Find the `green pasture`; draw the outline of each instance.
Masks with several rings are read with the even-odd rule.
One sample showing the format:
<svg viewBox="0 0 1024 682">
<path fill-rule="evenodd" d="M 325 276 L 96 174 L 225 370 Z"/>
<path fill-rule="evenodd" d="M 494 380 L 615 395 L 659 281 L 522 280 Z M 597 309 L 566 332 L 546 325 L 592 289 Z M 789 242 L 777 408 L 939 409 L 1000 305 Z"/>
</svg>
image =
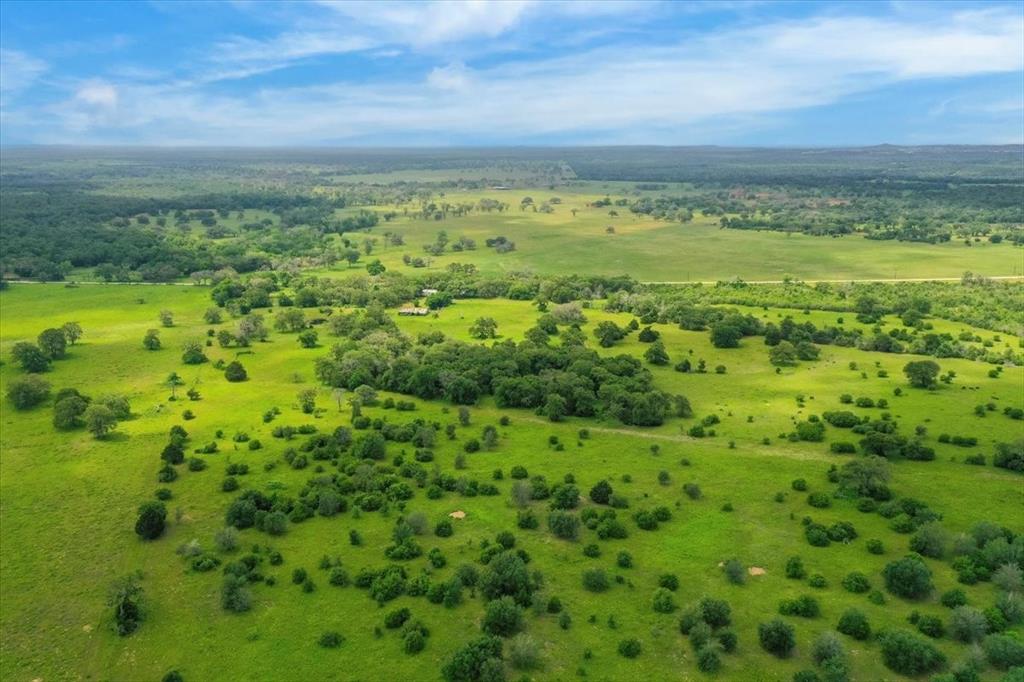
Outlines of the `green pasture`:
<svg viewBox="0 0 1024 682">
<path fill-rule="evenodd" d="M 180 345 L 189 338 L 206 338 L 209 290 L 203 287 L 14 285 L 0 294 L 0 387 L 21 374 L 8 358 L 11 345 L 71 319 L 80 322 L 86 335 L 44 378 L 56 389 L 73 386 L 92 396 L 115 391 L 129 395 L 135 415 L 106 440 L 53 430 L 51 404 L 18 413 L 4 399 L 0 421 L 0 677 L 6 680 L 156 680 L 175 667 L 189 680 L 435 680 L 449 655 L 479 633 L 482 600 L 471 596 L 453 610 L 405 595 L 380 609 L 362 589 L 332 587 L 317 566 L 322 555 L 339 556 L 350 574 L 389 563 L 382 554 L 399 511 L 308 519 L 277 539 L 254 530 L 242 531 L 242 548 L 267 544 L 284 553 L 283 566 L 263 566 L 278 584 L 254 586 L 254 609 L 236 616 L 220 608 L 220 573 L 190 573 L 174 548 L 196 537 L 208 549 L 234 494 L 219 491 L 227 462 L 250 463 L 241 487 L 298 492 L 315 468 L 293 471 L 281 457 L 289 443 L 270 437 L 273 426 L 313 423 L 323 432 L 350 421 L 327 389 L 320 389 L 317 417 L 300 414 L 296 392 L 316 386 L 312 363 L 334 340 L 321 328 L 320 348 L 302 349 L 292 334 L 278 333 L 246 350 L 208 348 L 210 360 L 239 358 L 250 374 L 247 383 L 230 384 L 211 365 L 183 366 Z M 439 546 L 449 561 L 443 570 L 430 569 L 425 555 L 406 564 L 411 576 L 425 569 L 444 579 L 461 563 L 475 563 L 481 542 L 510 529 L 545 577 L 542 600 L 557 594 L 574 622 L 567 632 L 542 611 L 528 614 L 526 631 L 543 645 L 543 667 L 526 675 L 534 680 L 699 680 L 694 653 L 677 628 L 678 616 L 654 613 L 650 602 L 660 574 L 677 573 L 681 607 L 707 594 L 729 600 L 740 643 L 735 654 L 724 655 L 720 680 L 784 680 L 810 666 L 810 642 L 852 605 L 866 612 L 873 628 L 904 627 L 910 611 L 947 617 L 936 597 L 914 604 L 890 595 L 881 607 L 842 589 L 840 582 L 850 570 L 864 571 L 879 590 L 884 563 L 906 554 L 909 537 L 890 530 L 886 520 L 838 500 L 830 509 L 812 509 L 789 483 L 805 477 L 811 491 L 830 491 L 825 469 L 847 458 L 828 454 L 828 440 L 854 440 L 840 429 L 828 428 L 826 443 L 791 443 L 778 436 L 793 429 L 793 420 L 841 407 L 839 394 L 885 398 L 904 432 L 924 423 L 936 461 L 894 463 L 892 487 L 898 495 L 916 497 L 942 513 L 948 530 L 960 533 L 982 519 L 1024 528 L 1024 481 L 1004 470 L 964 465 L 963 457 L 1021 435 L 1020 424 L 1000 414 L 1004 405 L 1021 406 L 1024 368 L 1009 368 L 992 380 L 986 364 L 951 359 L 938 361 L 958 378 L 934 392 L 908 388 L 900 368 L 911 358 L 823 345 L 820 360 L 775 372 L 760 338 L 745 339 L 738 350 L 713 349 L 706 334 L 656 324 L 672 360 L 705 358 L 709 374 L 687 374 L 652 366 L 658 387 L 688 396 L 697 416 L 646 430 L 575 417 L 555 425 L 525 410 L 498 410 L 491 399 L 472 409 L 472 423 L 450 441 L 439 433 L 436 464 L 449 473 L 464 442 L 506 414 L 498 448 L 469 455 L 465 475 L 488 483 L 495 468 L 506 472 L 497 497 L 427 499 L 421 490 L 406 506 L 437 521 L 456 509 L 467 512 L 451 538 L 419 537 L 425 551 Z M 772 255 L 813 241 L 816 256 L 800 276 L 837 276 L 836 267 L 868 277 L 914 249 L 936 254 L 928 271 L 996 268 L 1020 255 L 1009 247 L 924 246 L 737 233 L 746 248 L 729 258 L 733 235 L 704 223 L 676 227 L 622 216 L 615 235 L 602 234 L 606 219 L 582 209 L 574 222 L 564 204 L 551 216 L 513 211 L 496 228 L 473 217 L 437 223 L 399 223 L 411 250 L 441 229 L 478 238 L 476 253 L 436 259 L 434 265 L 477 258 L 481 268 L 511 269 L 528 260 L 543 272 L 622 272 L 611 244 L 627 244 L 639 279 L 681 279 L 658 250 L 675 249 L 693 266 L 692 279 L 723 277 L 722 263 L 733 262 L 744 278 L 775 276 Z M 597 536 L 585 529 L 579 542 L 558 541 L 545 529 L 520 531 L 508 496 L 514 464 L 555 483 L 571 472 L 584 492 L 603 477 L 631 500 L 624 514 L 630 538 L 600 542 L 602 556 L 588 559 L 581 550 Z M 220 449 L 201 473 L 179 467 L 165 536 L 146 544 L 133 533 L 136 507 L 153 496 L 167 431 L 183 423 L 195 448 L 216 440 Z M 519 340 L 540 314 L 529 302 L 460 301 L 434 316 L 394 319 L 410 335 L 433 329 L 469 342 L 468 326 L 481 315 L 496 318 L 499 336 Z M 797 628 L 797 652 L 785 662 L 770 657 L 757 644 L 757 624 L 775 618 L 780 598 L 817 595 L 824 613 L 817 619 L 786 618 Z M 117 637 L 103 599 L 112 580 L 140 569 L 147 605 L 144 625 L 130 638 Z M 385 612 L 405 605 L 431 629 L 425 651 L 407 657 L 395 631 L 374 632 Z M 800 521 L 806 514 L 823 523 L 850 520 L 861 536 L 847 546 L 810 547 Z M 882 664 L 877 646 L 846 639 L 855 680 L 896 680 Z M 417 417 L 457 424 L 455 407 L 417 400 L 414 413 L 365 408 L 364 414 L 403 423 Z M 783 565 L 792 554 L 829 581 L 822 591 L 784 577 Z M 601 595 L 583 590 L 580 573 L 597 565 L 625 579 Z M 739 587 L 726 582 L 718 564 L 733 557 L 767 572 Z M 661 504 L 671 507 L 675 518 L 650 533 L 636 528 L 630 514 Z M 172 370 L 201 392 L 202 400 L 170 402 L 162 381 Z M 685 429 L 709 413 L 721 417 L 714 438 L 690 439 Z M 958 585 L 949 563 L 929 560 L 938 593 Z M 481 242 L 499 232 L 517 241 L 517 252 L 496 257 Z M 971 604 L 985 609 L 995 601 L 993 585 L 964 586 Z M 940 432 L 978 436 L 978 447 L 966 449 L 934 442 Z M 643 654 L 631 661 L 616 654 L 617 643 L 628 636 L 642 640 Z M 318 588 L 307 595 L 289 579 L 294 568 L 306 567 Z M 337 650 L 320 649 L 315 640 L 327 629 L 340 631 L 347 641 Z M 587 308 L 587 335 L 602 318 L 625 324 L 630 317 Z M 602 353 L 640 355 L 646 347 L 633 336 Z M 145 351 L 140 341 L 149 328 L 160 328 L 163 350 Z M 968 649 L 946 638 L 936 643 L 953 662 Z M 254 452 L 230 440 L 240 430 L 263 442 Z M 700 484 L 704 498 L 692 502 L 681 489 L 689 481 Z M 156 316 L 162 308 L 174 312 L 175 327 L 161 329 Z M 864 545 L 872 537 L 885 542 L 885 556 L 870 555 Z M 991 400 L 1000 410 L 979 419 L 973 405 Z M 619 550 L 632 553 L 634 569 L 616 568 Z M 816 324 L 835 324 L 835 312 L 807 315 Z M 412 453 L 412 445 L 388 443 L 388 456 Z M 746 309 L 769 319 L 800 311 Z M 392 267 L 402 251 L 392 247 L 380 255 Z M 266 425 L 260 415 L 276 405 L 282 414 Z M 348 544 L 351 528 L 364 535 L 363 547 Z M 974 267 L 957 260 L 965 254 L 981 259 Z M 548 445 L 553 434 L 566 446 L 560 452 Z M 967 327 L 935 320 L 953 332 Z"/>
<path fill-rule="evenodd" d="M 453 216 L 440 221 L 415 218 L 419 204 L 379 207 L 380 212 L 397 211 L 396 219 L 381 223 L 367 234 L 346 235 L 361 245 L 363 238 L 379 238 L 374 253 L 363 261 L 379 258 L 389 268 L 412 274 L 421 270 L 404 264 L 403 255 L 429 259 L 427 270 L 441 270 L 451 263 L 473 263 L 486 272 L 528 271 L 542 274 L 630 275 L 641 281 L 779 280 L 789 277 L 811 280 L 958 278 L 967 270 L 989 276 L 1024 275 L 1024 254 L 1019 247 L 982 241 L 969 247 L 960 242 L 933 244 L 868 240 L 857 234 L 834 238 L 792 233 L 720 229 L 717 218 L 698 215 L 689 223 L 662 221 L 631 213 L 627 207 L 592 207 L 587 205 L 605 196 L 593 182 L 581 188 L 451 192 L 434 198 L 435 203 L 477 203 L 482 197 L 510 203 L 507 211 Z M 443 229 L 452 242 L 463 236 L 476 240 L 474 251 L 453 252 L 450 248 L 435 258 L 423 250 Z M 520 209 L 521 199 L 529 195 L 537 206 L 555 196 L 562 200 L 551 214 Z M 485 239 L 503 236 L 516 243 L 516 250 L 501 255 L 485 245 Z M 387 246 L 382 233 L 401 233 L 406 243 L 402 246 Z M 348 267 L 341 263 L 335 270 L 343 274 Z"/>
</svg>

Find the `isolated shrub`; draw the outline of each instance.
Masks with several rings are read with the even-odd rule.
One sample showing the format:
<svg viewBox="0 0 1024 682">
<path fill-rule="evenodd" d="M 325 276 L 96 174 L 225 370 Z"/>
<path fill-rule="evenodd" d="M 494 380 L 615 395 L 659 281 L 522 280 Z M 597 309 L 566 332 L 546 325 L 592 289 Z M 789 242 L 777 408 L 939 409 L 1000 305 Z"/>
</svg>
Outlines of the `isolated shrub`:
<svg viewBox="0 0 1024 682">
<path fill-rule="evenodd" d="M 934 385 L 940 370 L 939 364 L 931 360 L 924 360 L 922 361 L 913 361 L 908 363 L 904 366 L 903 371 L 911 385 L 916 387 L 925 388 Z"/>
<path fill-rule="evenodd" d="M 759 641 L 762 648 L 766 651 L 780 658 L 788 657 L 795 646 L 795 632 L 794 627 L 777 618 L 767 623 L 763 623 L 758 626 Z"/>
<path fill-rule="evenodd" d="M 868 592 L 871 588 L 870 582 L 867 576 L 859 571 L 854 571 L 845 576 L 842 582 L 843 587 L 849 592 L 857 594 Z"/>
<path fill-rule="evenodd" d="M 827 493 L 819 492 L 808 494 L 807 501 L 810 506 L 817 508 L 826 508 L 831 506 L 831 498 Z"/>
<path fill-rule="evenodd" d="M 664 574 L 659 577 L 659 586 L 675 592 L 679 586 L 679 580 L 677 576 L 673 574 Z"/>
<path fill-rule="evenodd" d="M 841 615 L 836 629 L 843 634 L 850 636 L 858 640 L 867 640 L 871 633 L 871 629 L 868 621 L 865 615 L 860 611 L 856 609 L 849 609 Z"/>
<path fill-rule="evenodd" d="M 632 659 L 640 655 L 642 648 L 640 641 L 634 638 L 631 638 L 620 641 L 617 649 L 619 654 L 624 657 Z"/>
<path fill-rule="evenodd" d="M 166 518 L 166 508 L 164 504 L 158 501 L 150 501 L 142 504 L 138 510 L 138 517 L 135 526 L 135 532 L 142 540 L 154 540 L 164 533 Z"/>
<path fill-rule="evenodd" d="M 805 569 L 801 558 L 797 556 L 793 556 L 788 559 L 785 565 L 785 576 L 790 579 L 803 580 L 806 576 L 806 569 Z"/>
<path fill-rule="evenodd" d="M 119 636 L 126 636 L 136 631 L 143 620 L 142 600 L 143 594 L 143 589 L 134 575 L 118 580 L 112 585 L 107 598 L 107 605 L 113 609 L 116 630 Z"/>
<path fill-rule="evenodd" d="M 231 382 L 239 382 L 247 380 L 247 372 L 241 363 L 237 361 L 233 361 L 227 365 L 224 371 L 225 378 Z"/>
<path fill-rule="evenodd" d="M 735 559 L 729 559 L 724 564 L 723 570 L 729 582 L 733 584 L 740 585 L 744 584 L 746 580 L 746 570 L 742 563 Z"/>
<path fill-rule="evenodd" d="M 608 578 L 603 569 L 597 568 L 584 570 L 582 580 L 584 588 L 592 592 L 602 592 L 607 590 L 610 585 Z"/>
<path fill-rule="evenodd" d="M 812 574 L 808 579 L 808 586 L 818 589 L 823 589 L 827 587 L 827 580 L 823 575 L 819 574 Z"/>
<path fill-rule="evenodd" d="M 633 564 L 632 556 L 629 552 L 625 551 L 620 551 L 617 555 L 616 561 L 616 565 L 621 568 L 627 569 L 632 568 Z"/>
<path fill-rule="evenodd" d="M 318 641 L 319 646 L 326 648 L 337 648 L 343 643 L 344 637 L 339 633 L 335 631 L 327 631 L 322 633 Z"/>
</svg>

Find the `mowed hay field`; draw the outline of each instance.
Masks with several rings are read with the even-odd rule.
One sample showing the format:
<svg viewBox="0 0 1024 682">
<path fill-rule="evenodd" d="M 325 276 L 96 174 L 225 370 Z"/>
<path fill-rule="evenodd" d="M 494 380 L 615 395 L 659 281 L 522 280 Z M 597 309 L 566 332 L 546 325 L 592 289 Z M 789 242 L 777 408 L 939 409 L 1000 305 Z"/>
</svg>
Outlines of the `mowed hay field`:
<svg viewBox="0 0 1024 682">
<path fill-rule="evenodd" d="M 444 230 L 452 242 L 462 236 L 476 240 L 476 250 L 455 252 L 449 248 L 441 256 L 431 257 L 427 269 L 444 269 L 449 263 L 473 263 L 486 272 L 528 271 L 543 275 L 572 274 L 613 276 L 627 274 L 641 281 L 666 281 L 781 280 L 789 276 L 809 280 L 959 278 L 966 270 L 987 276 L 1024 276 L 1024 256 L 1021 249 L 1008 243 L 991 244 L 983 240 L 968 247 L 961 241 L 938 244 L 869 240 L 858 234 L 833 238 L 794 233 L 721 229 L 718 218 L 697 214 L 691 223 L 663 221 L 631 213 L 627 207 L 593 207 L 588 205 L 608 195 L 614 198 L 624 195 L 625 186 L 591 184 L 577 190 L 520 189 L 496 191 L 450 192 L 433 201 L 453 204 L 476 203 L 485 198 L 509 203 L 507 211 L 454 216 L 438 221 L 411 217 L 420 209 L 418 204 L 376 207 L 382 213 L 393 211 L 399 215 L 390 222 L 383 222 L 366 236 L 379 238 L 375 250 L 364 262 L 378 258 L 390 269 L 411 273 L 422 271 L 403 264 L 402 256 L 429 258 L 422 246 L 434 242 L 438 232 Z M 537 205 L 556 195 L 563 201 L 549 214 L 520 208 L 520 201 L 528 195 Z M 516 243 L 516 250 L 501 255 L 485 245 L 486 239 L 502 236 Z M 386 230 L 402 234 L 405 246 L 387 246 L 381 236 Z M 349 268 L 342 262 L 332 272 L 343 277 Z M 365 235 L 347 234 L 359 245 Z"/>
<path fill-rule="evenodd" d="M 813 509 L 790 482 L 803 477 L 810 492 L 831 492 L 825 470 L 852 457 L 828 454 L 828 440 L 852 440 L 850 433 L 829 427 L 825 443 L 792 443 L 779 437 L 808 415 L 841 408 L 876 416 L 881 410 L 840 405 L 841 393 L 885 399 L 904 432 L 925 424 L 936 461 L 893 463 L 894 494 L 919 499 L 943 515 L 946 529 L 960 533 L 982 519 L 1024 529 L 1024 485 L 1020 476 L 989 466 L 966 466 L 963 457 L 1021 436 L 1021 424 L 1002 415 L 1003 406 L 1023 406 L 1024 367 L 1009 367 L 992 379 L 987 364 L 947 358 L 938 362 L 957 379 L 933 392 L 909 388 L 901 370 L 910 357 L 822 345 L 821 358 L 776 372 L 759 337 L 745 339 L 739 349 L 713 349 L 705 333 L 656 324 L 673 364 L 685 357 L 706 360 L 709 374 L 684 374 L 651 365 L 658 388 L 688 396 L 696 416 L 642 429 L 575 417 L 556 424 L 525 410 L 497 409 L 489 398 L 471 410 L 471 422 L 450 441 L 438 433 L 435 464 L 443 471 L 498 485 L 499 497 L 446 495 L 431 501 L 418 489 L 405 510 L 425 512 L 432 524 L 456 510 L 466 512 L 451 538 L 419 537 L 425 555 L 404 563 L 411 576 L 427 569 L 437 581 L 479 558 L 482 543 L 509 529 L 545 578 L 538 604 L 558 595 L 573 621 L 566 632 L 542 609 L 526 614 L 526 629 L 542 646 L 542 667 L 526 675 L 538 680 L 704 679 L 675 615 L 654 613 L 650 601 L 661 574 L 678 574 L 680 607 L 707 595 L 728 600 L 739 641 L 736 653 L 724 655 L 720 680 L 784 680 L 810 666 L 810 641 L 853 605 L 866 613 L 874 630 L 905 626 L 910 612 L 948 617 L 936 596 L 958 584 L 949 563 L 927 559 L 937 589 L 929 600 L 911 603 L 889 594 L 884 606 L 842 589 L 841 579 L 853 569 L 867 573 L 873 588 L 883 589 L 881 568 L 908 551 L 908 536 L 891 531 L 886 518 L 856 511 L 853 501 L 835 500 L 829 509 Z M 135 416 L 105 440 L 53 429 L 51 403 L 20 413 L 3 401 L 0 437 L 0 623 L 0 677 L 12 680 L 156 680 L 175 667 L 189 680 L 226 679 L 348 680 L 437 679 L 443 662 L 478 633 L 483 601 L 467 592 L 462 604 L 452 609 L 403 595 L 380 609 L 362 588 L 331 586 L 318 565 L 322 556 L 338 556 L 352 577 L 365 567 L 382 567 L 399 510 L 309 518 L 278 538 L 250 529 L 241 532 L 241 555 L 253 544 L 273 547 L 284 555 L 283 565 L 262 567 L 277 585 L 255 585 L 253 610 L 235 616 L 220 608 L 220 572 L 191 573 L 174 548 L 195 538 L 209 549 L 234 495 L 219 488 L 229 461 L 250 464 L 240 488 L 297 494 L 315 470 L 291 470 L 281 455 L 290 444 L 270 436 L 273 426 L 313 423 L 323 433 L 351 421 L 321 386 L 316 417 L 300 413 L 295 394 L 317 386 L 312 364 L 334 341 L 321 328 L 319 348 L 302 349 L 293 334 L 277 333 L 237 355 L 250 379 L 233 385 L 211 365 L 183 366 L 180 347 L 187 339 L 206 338 L 209 290 L 202 287 L 15 285 L 0 294 L 0 389 L 22 372 L 9 361 L 11 345 L 71 319 L 80 322 L 86 335 L 45 377 L 54 390 L 72 386 L 91 396 L 114 392 L 128 394 Z M 505 218 L 518 252 L 496 256 L 481 244 L 495 229 L 417 223 L 404 230 L 410 252 L 440 229 L 477 238 L 481 267 L 505 268 L 521 257 L 551 272 L 597 272 L 581 263 L 619 273 L 605 240 L 670 230 L 707 232 L 709 250 L 686 258 L 709 270 L 692 278 L 725 278 L 710 243 L 733 234 L 708 226 L 625 223 L 612 237 L 603 233 L 604 218 L 589 217 L 597 233 L 573 253 L 565 236 L 542 237 L 569 213 L 563 205 L 554 216 L 529 215 L 529 233 L 512 234 L 519 208 Z M 628 539 L 601 541 L 599 558 L 582 555 L 597 535 L 584 529 L 579 542 L 559 541 L 544 528 L 545 502 L 532 503 L 542 522 L 541 530 L 518 530 L 508 470 L 517 464 L 555 484 L 571 472 L 584 493 L 603 478 L 631 502 L 619 515 L 631 532 Z M 190 432 L 192 449 L 216 440 L 219 450 L 201 473 L 178 467 L 166 534 L 154 542 L 142 543 L 133 532 L 137 506 L 153 497 L 168 429 L 178 423 Z M 408 335 L 437 330 L 469 342 L 468 326 L 481 315 L 496 318 L 499 337 L 519 340 L 541 313 L 526 301 L 458 301 L 435 316 L 395 319 Z M 780 662 L 757 646 L 757 625 L 776 616 L 780 598 L 817 595 L 823 613 L 816 619 L 787 618 L 797 629 L 796 654 Z M 129 639 L 115 635 L 104 599 L 111 581 L 138 570 L 145 590 L 146 621 Z M 1009 248 L 887 244 L 877 252 L 899 261 L 902 248 L 950 252 L 951 277 L 968 268 L 988 273 L 1020 252 Z M 381 628 L 384 613 L 405 606 L 431 630 L 424 652 L 408 657 L 396 632 Z M 813 548 L 804 540 L 802 517 L 826 524 L 842 520 L 855 524 L 859 537 L 847 545 Z M 458 424 L 455 406 L 418 400 L 412 413 L 367 406 L 363 414 L 402 423 L 416 418 Z M 847 640 L 855 680 L 897 679 L 882 663 L 877 644 Z M 454 470 L 464 443 L 507 415 L 496 449 L 467 455 L 465 471 Z M 753 263 L 767 260 L 761 239 L 778 239 L 780 254 L 808 237 L 742 233 Z M 784 563 L 793 554 L 828 581 L 823 590 L 784 577 Z M 734 557 L 766 572 L 739 587 L 726 581 L 718 563 Z M 660 505 L 672 508 L 673 518 L 653 532 L 637 529 L 630 513 Z M 583 590 L 580 574 L 593 566 L 623 578 L 602 595 Z M 170 402 L 163 381 L 172 370 L 201 392 L 202 400 Z M 747 309 L 754 315 L 835 324 L 834 313 Z M 683 279 L 670 263 L 657 267 L 658 247 L 651 247 L 649 271 L 637 270 L 639 278 Z M 996 599 L 991 583 L 963 587 L 971 604 L 985 609 Z M 719 417 L 714 438 L 694 439 L 684 433 L 711 413 Z M 941 432 L 979 437 L 978 447 L 967 449 L 935 442 Z M 617 655 L 617 642 L 630 636 L 641 640 L 644 652 L 632 661 Z M 641 355 L 647 346 L 631 337 L 600 353 Z M 595 323 L 608 318 L 625 325 L 630 317 L 588 308 L 588 346 Z M 339 630 L 347 640 L 337 649 L 320 649 L 316 640 L 326 630 Z M 306 568 L 317 587 L 307 594 L 290 580 L 293 568 Z M 140 343 L 147 329 L 159 328 L 164 349 L 149 352 Z M 967 648 L 946 638 L 936 643 L 954 662 Z M 231 440 L 241 430 L 264 443 L 257 452 Z M 214 346 L 206 350 L 211 360 L 234 360 L 238 351 Z M 448 566 L 431 569 L 425 551 L 441 548 Z M 815 243 L 843 247 L 877 244 L 849 237 Z M 988 268 L 956 261 L 963 254 L 994 259 Z M 388 442 L 387 458 L 414 451 L 410 444 Z M 883 540 L 885 555 L 871 555 L 864 547 L 871 537 Z M 973 414 L 974 405 L 991 402 L 1000 408 L 981 419 Z M 175 326 L 161 329 L 156 316 L 164 309 L 174 312 Z M 625 549 L 633 556 L 633 568 L 617 568 L 616 555 Z M 681 488 L 697 482 L 704 497 L 692 501 Z M 821 277 L 839 276 L 835 263 L 821 262 Z M 282 413 L 267 425 L 260 416 L 275 405 Z M 471 260 L 460 254 L 436 259 L 434 265 Z M 862 252 L 844 261 L 875 268 Z M 679 238 L 667 233 L 652 239 L 666 248 Z M 401 258 L 396 247 L 380 255 L 390 265 Z M 348 543 L 353 528 L 365 539 L 359 548 Z M 945 331 L 968 327 L 937 320 Z M 995 346 L 1019 341 L 1004 334 Z M 235 328 L 231 319 L 212 328 Z"/>
</svg>

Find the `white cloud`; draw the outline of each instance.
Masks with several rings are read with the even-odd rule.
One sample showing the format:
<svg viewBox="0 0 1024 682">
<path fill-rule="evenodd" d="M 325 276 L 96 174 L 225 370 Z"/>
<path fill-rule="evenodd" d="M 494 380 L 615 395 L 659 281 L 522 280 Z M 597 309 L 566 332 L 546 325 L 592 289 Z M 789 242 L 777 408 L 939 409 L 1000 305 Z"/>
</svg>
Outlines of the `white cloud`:
<svg viewBox="0 0 1024 682">
<path fill-rule="evenodd" d="M 417 46 L 435 45 L 463 40 L 499 36 L 518 25 L 531 7 L 538 5 L 534 0 L 504 0 L 496 3 L 483 0 L 436 0 L 432 2 L 400 2 L 388 1 L 356 2 L 348 0 L 322 0 L 319 4 L 358 24 L 378 30 L 378 39 L 386 43 L 401 43 Z"/>
<path fill-rule="evenodd" d="M 26 88 L 33 84 L 48 68 L 47 63 L 20 51 L 9 49 L 0 49 L 0 92 L 6 93 L 13 93 Z"/>
<path fill-rule="evenodd" d="M 456 62 L 443 67 L 436 67 L 427 75 L 427 83 L 431 86 L 441 90 L 464 90 L 471 85 L 472 75 L 465 65 L 460 62 Z"/>
<path fill-rule="evenodd" d="M 673 45 L 613 44 L 556 58 L 489 60 L 473 68 L 451 59 L 413 75 L 370 81 L 340 80 L 319 85 L 224 91 L 210 85 L 219 79 L 264 71 L 317 55 L 345 53 L 404 42 L 423 45 L 509 31 L 537 8 L 522 2 L 494 17 L 492 4 L 458 3 L 456 16 L 436 21 L 435 13 L 446 4 L 373 3 L 360 22 L 388 29 L 379 41 L 326 31 L 292 31 L 267 42 L 235 37 L 213 51 L 214 68 L 201 76 L 160 84 L 87 82 L 37 126 L 37 139 L 48 142 L 119 141 L 166 144 L 311 144 L 372 139 L 401 141 L 417 136 L 438 141 L 472 138 L 505 140 L 588 134 L 594 139 L 625 139 L 654 143 L 693 142 L 687 131 L 734 125 L 753 126 L 760 120 L 790 110 L 833 103 L 848 96 L 907 81 L 1018 72 L 1024 69 L 1024 39 L 1019 12 L 988 10 L 922 18 L 831 16 L 720 30 Z M 336 11 L 342 15 L 358 11 L 348 2 Z"/>
<path fill-rule="evenodd" d="M 101 81 L 90 81 L 80 86 L 75 94 L 75 100 L 85 105 L 99 109 L 111 109 L 116 108 L 118 101 L 118 91 L 116 87 L 109 83 Z"/>
</svg>

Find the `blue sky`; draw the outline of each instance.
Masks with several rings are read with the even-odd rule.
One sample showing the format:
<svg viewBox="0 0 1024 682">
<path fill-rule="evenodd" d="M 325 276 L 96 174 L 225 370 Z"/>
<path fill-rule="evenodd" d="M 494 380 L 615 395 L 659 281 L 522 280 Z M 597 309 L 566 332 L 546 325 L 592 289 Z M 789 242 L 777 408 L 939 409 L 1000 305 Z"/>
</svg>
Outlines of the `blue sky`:
<svg viewBox="0 0 1024 682">
<path fill-rule="evenodd" d="M 712 144 L 733 145 L 830 145 L 1024 142 L 1024 2 L 613 2 L 452 2 L 116 2 L 5 2 L 0 5 L 0 143 L 9 144 L 324 145 Z"/>
</svg>

